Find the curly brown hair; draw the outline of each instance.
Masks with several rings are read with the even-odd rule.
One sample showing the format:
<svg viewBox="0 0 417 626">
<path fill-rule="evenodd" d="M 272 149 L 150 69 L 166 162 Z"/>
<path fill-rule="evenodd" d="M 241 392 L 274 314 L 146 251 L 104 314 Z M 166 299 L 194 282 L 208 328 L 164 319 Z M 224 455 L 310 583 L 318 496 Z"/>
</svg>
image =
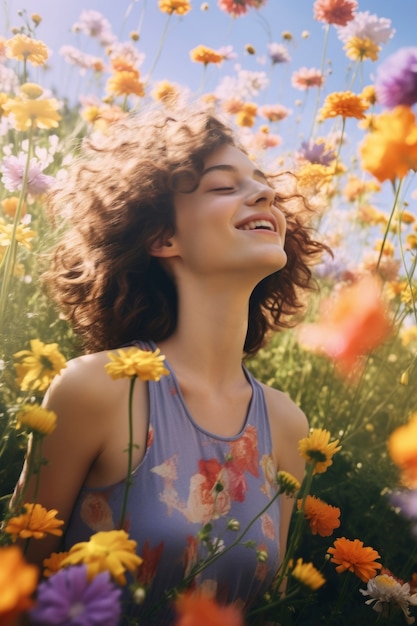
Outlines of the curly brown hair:
<svg viewBox="0 0 417 626">
<path fill-rule="evenodd" d="M 242 149 L 229 127 L 221 119 L 206 111 L 187 111 L 179 116 L 156 110 L 145 114 L 128 116 L 110 128 L 109 135 L 85 140 L 81 157 L 75 160 L 66 179 L 58 184 L 48 199 L 55 225 L 65 216 L 69 224 L 55 249 L 45 280 L 50 293 L 75 331 L 82 339 L 87 352 L 116 348 L 138 339 L 158 342 L 171 336 L 177 325 L 177 292 L 173 280 L 158 259 L 149 254 L 150 243 L 162 236 L 175 233 L 174 192 L 187 181 L 189 191 L 196 188 L 204 168 L 204 160 L 219 146 L 226 144 Z M 276 191 L 276 199 L 287 218 L 285 249 L 288 258 L 286 266 L 262 280 L 250 296 L 248 329 L 244 349 L 247 355 L 255 354 L 264 343 L 268 331 L 291 326 L 294 321 L 294 314 L 303 307 L 301 292 L 313 286 L 310 264 L 323 250 L 325 246 L 313 239 L 298 213 L 289 209 L 295 194 L 285 196 Z M 270 177 L 268 182 L 277 191 L 275 177 Z"/>
</svg>

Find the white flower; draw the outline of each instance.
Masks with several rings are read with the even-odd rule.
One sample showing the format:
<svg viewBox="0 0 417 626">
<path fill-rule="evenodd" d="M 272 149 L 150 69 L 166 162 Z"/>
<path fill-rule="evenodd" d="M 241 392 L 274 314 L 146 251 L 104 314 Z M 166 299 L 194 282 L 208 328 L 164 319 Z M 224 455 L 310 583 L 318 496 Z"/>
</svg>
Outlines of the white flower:
<svg viewBox="0 0 417 626">
<path fill-rule="evenodd" d="M 83 10 L 80 16 L 79 21 L 74 24 L 72 28 L 73 32 L 82 32 L 91 37 L 97 37 L 100 44 L 104 46 L 111 45 L 116 39 L 115 35 L 113 35 L 110 22 L 100 13 L 98 11 L 90 10 Z"/>
<path fill-rule="evenodd" d="M 19 80 L 14 70 L 5 66 L 0 63 L 0 91 L 6 93 L 17 93 L 19 89 Z"/>
<path fill-rule="evenodd" d="M 368 581 L 366 590 L 360 589 L 361 594 L 365 596 L 370 596 L 370 599 L 366 600 L 366 604 L 370 605 L 375 602 L 372 608 L 378 612 L 382 612 L 384 603 L 394 603 L 400 607 L 404 614 L 407 624 L 414 624 L 415 618 L 410 615 L 409 606 L 417 606 L 417 594 L 410 594 L 410 585 L 407 583 L 402 584 L 387 574 L 382 574 L 376 576 Z"/>
<path fill-rule="evenodd" d="M 385 44 L 392 37 L 395 32 L 391 27 L 391 20 L 387 18 L 378 18 L 377 16 L 366 11 L 356 13 L 354 19 L 349 22 L 346 26 L 340 27 L 336 27 L 339 39 L 346 43 L 353 37 L 370 40 L 377 45 Z"/>
</svg>

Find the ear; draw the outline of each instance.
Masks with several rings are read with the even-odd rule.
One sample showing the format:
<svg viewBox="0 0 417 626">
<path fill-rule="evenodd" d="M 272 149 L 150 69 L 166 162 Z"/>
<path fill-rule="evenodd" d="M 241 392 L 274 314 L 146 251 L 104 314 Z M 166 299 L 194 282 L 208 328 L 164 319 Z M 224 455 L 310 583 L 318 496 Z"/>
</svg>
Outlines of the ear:
<svg viewBox="0 0 417 626">
<path fill-rule="evenodd" d="M 148 251 L 150 255 L 159 258 L 170 258 L 178 255 L 178 247 L 177 247 L 175 235 L 169 237 L 167 234 L 164 234 L 159 236 L 150 242 L 148 246 Z"/>
</svg>

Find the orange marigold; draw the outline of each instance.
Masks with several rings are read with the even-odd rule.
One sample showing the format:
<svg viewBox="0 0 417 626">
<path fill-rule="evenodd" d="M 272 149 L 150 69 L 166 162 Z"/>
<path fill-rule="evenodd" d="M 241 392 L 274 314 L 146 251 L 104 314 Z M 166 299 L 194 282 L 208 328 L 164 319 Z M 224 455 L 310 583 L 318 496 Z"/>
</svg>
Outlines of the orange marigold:
<svg viewBox="0 0 417 626">
<path fill-rule="evenodd" d="M 369 172 L 381 182 L 397 178 L 404 178 L 408 173 L 410 169 L 417 170 L 417 125 L 415 115 L 409 106 L 398 106 L 393 109 L 373 117 L 372 131 L 365 138 L 360 147 L 360 154 L 363 168 Z"/>
<path fill-rule="evenodd" d="M 44 538 L 48 533 L 56 536 L 61 536 L 63 531 L 60 527 L 64 524 L 64 521 L 56 518 L 58 511 L 53 509 L 48 510 L 39 504 L 27 503 L 24 505 L 25 513 L 11 518 L 8 520 L 5 531 L 11 535 L 14 541 L 18 538 L 25 539 L 32 538 L 40 539 Z"/>
<path fill-rule="evenodd" d="M 17 622 L 15 621 L 19 614 L 29 609 L 33 603 L 31 596 L 36 587 L 38 576 L 38 571 L 36 566 L 28 564 L 23 558 L 21 550 L 16 546 L 8 546 L 0 548 L 0 624 L 3 626 L 11 626 Z"/>
<path fill-rule="evenodd" d="M 44 567 L 43 576 L 47 578 L 56 573 L 60 570 L 63 560 L 68 556 L 69 552 L 58 552 L 60 553 L 52 552 L 49 557 L 44 559 L 42 563 Z"/>
<path fill-rule="evenodd" d="M 188 13 L 191 9 L 191 5 L 189 0 L 159 0 L 158 6 L 161 11 L 165 13 L 172 14 L 184 15 Z"/>
<path fill-rule="evenodd" d="M 190 57 L 192 61 L 196 62 L 200 62 L 206 65 L 210 63 L 214 63 L 217 64 L 222 62 L 224 58 L 223 55 L 213 49 L 203 45 L 200 45 L 190 51 Z"/>
<path fill-rule="evenodd" d="M 332 555 L 331 562 L 336 564 L 336 570 L 339 574 L 345 571 L 351 571 L 364 582 L 374 577 L 379 569 L 383 566 L 375 560 L 381 557 L 378 552 L 370 547 L 365 547 L 362 541 L 357 539 L 353 540 L 349 540 L 344 537 L 335 540 L 333 547 L 328 548 L 327 552 Z"/>
<path fill-rule="evenodd" d="M 129 71 L 119 71 L 121 72 L 116 72 L 108 79 L 106 88 L 108 93 L 118 96 L 127 96 L 133 94 L 142 97 L 145 95 L 143 83 L 138 78 L 138 73 Z"/>
<path fill-rule="evenodd" d="M 325 100 L 323 106 L 319 112 L 319 118 L 322 120 L 339 116 L 339 115 L 345 118 L 353 117 L 357 119 L 365 119 L 365 112 L 369 106 L 369 103 L 364 100 L 361 95 L 357 95 L 350 91 L 345 91 L 343 92 L 335 92 L 328 95 Z"/>
<path fill-rule="evenodd" d="M 202 594 L 193 594 L 188 593 L 179 597 L 176 603 L 176 608 L 180 618 L 176 621 L 176 626 L 200 626 L 204 624 L 204 626 L 217 626 L 220 624 L 223 626 L 244 626 L 243 617 L 239 609 L 233 606 L 221 606 L 212 599 Z"/>
<path fill-rule="evenodd" d="M 27 36 L 23 34 L 16 34 L 14 37 L 7 41 L 6 53 L 7 57 L 19 60 L 26 60 L 35 66 L 44 65 L 48 57 L 48 48 L 43 42 Z"/>
<path fill-rule="evenodd" d="M 309 522 L 313 536 L 317 534 L 323 537 L 326 537 L 331 535 L 334 529 L 340 527 L 340 510 L 339 508 L 326 503 L 320 499 L 310 495 L 307 495 L 304 507 L 304 516 Z M 302 499 L 297 500 L 297 509 L 301 511 Z"/>
<path fill-rule="evenodd" d="M 390 455 L 395 464 L 402 470 L 404 482 L 411 487 L 417 487 L 417 411 L 411 415 L 408 423 L 399 427 L 393 431 L 388 440 L 388 447 Z"/>
</svg>

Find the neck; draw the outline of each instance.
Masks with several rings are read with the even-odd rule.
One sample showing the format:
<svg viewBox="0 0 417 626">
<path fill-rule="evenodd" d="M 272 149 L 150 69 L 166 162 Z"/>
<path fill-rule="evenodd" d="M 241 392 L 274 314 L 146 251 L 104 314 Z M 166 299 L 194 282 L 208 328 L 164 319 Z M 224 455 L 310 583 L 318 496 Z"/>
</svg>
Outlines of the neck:
<svg viewBox="0 0 417 626">
<path fill-rule="evenodd" d="M 219 389 L 242 378 L 242 357 L 248 322 L 248 305 L 251 289 L 231 285 L 229 280 L 224 283 L 197 280 L 193 283 L 189 281 L 178 286 L 179 296 L 178 324 L 174 334 L 160 345 L 162 351 L 178 372 L 189 372 Z"/>
</svg>

